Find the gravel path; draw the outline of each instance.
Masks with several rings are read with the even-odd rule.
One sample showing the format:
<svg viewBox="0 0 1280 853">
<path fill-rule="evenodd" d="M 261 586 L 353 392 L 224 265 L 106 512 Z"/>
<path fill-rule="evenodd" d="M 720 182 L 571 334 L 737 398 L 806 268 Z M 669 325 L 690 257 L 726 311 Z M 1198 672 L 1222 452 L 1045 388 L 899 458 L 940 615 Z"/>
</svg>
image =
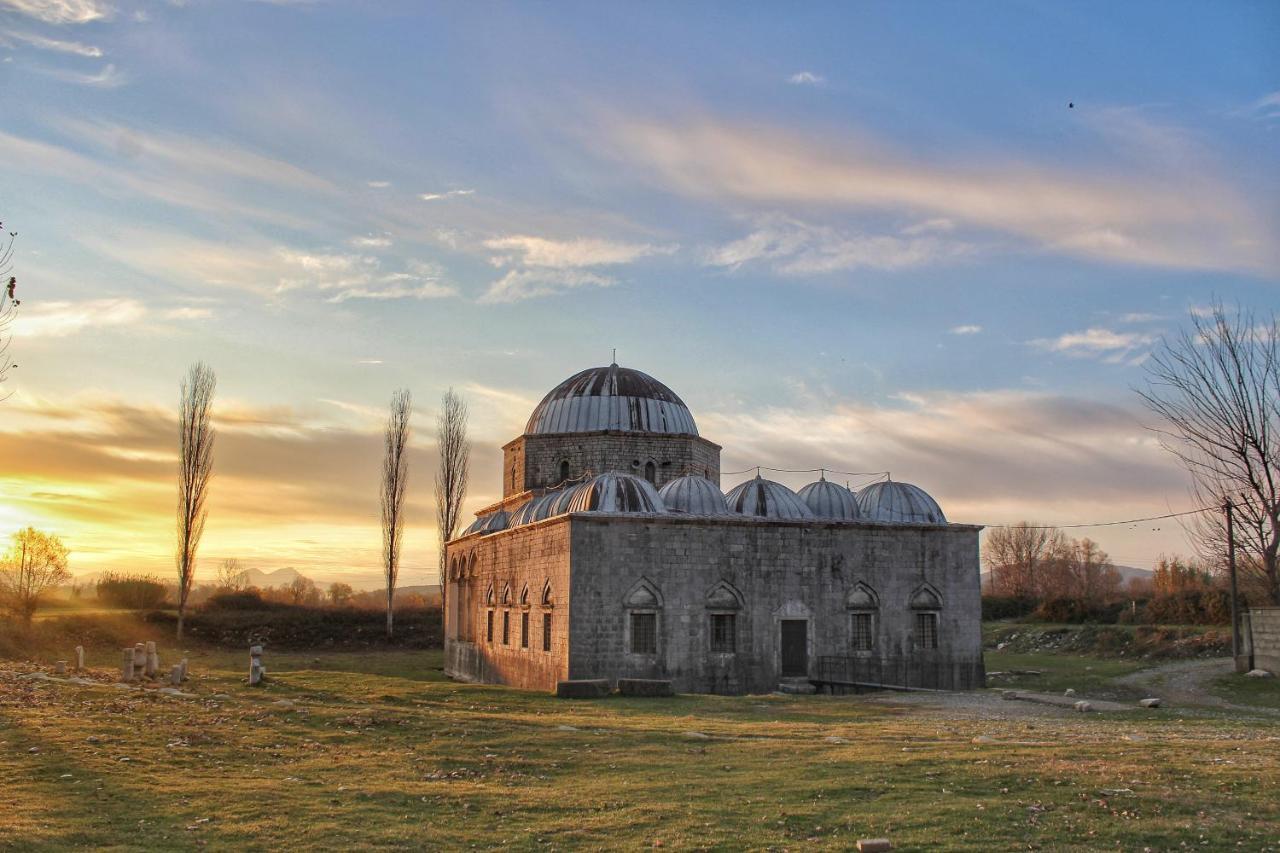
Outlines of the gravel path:
<svg viewBox="0 0 1280 853">
<path fill-rule="evenodd" d="M 1172 704 L 1200 706 L 1234 711 L 1280 715 L 1280 709 L 1232 703 L 1210 693 L 1210 685 L 1214 679 L 1233 672 L 1232 658 L 1213 658 L 1215 659 L 1180 661 L 1133 673 L 1115 679 L 1116 683 L 1142 688 Z"/>
</svg>

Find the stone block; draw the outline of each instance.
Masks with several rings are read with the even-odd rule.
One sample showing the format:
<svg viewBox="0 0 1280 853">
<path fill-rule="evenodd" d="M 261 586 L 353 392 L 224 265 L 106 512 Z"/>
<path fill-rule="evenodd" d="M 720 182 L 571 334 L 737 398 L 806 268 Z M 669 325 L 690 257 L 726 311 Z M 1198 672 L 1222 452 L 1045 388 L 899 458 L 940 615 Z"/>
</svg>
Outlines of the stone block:
<svg viewBox="0 0 1280 853">
<path fill-rule="evenodd" d="M 581 699 L 600 698 L 607 697 L 610 693 L 610 682 L 605 679 L 575 679 L 558 681 L 555 694 L 558 698 Z"/>
<path fill-rule="evenodd" d="M 1154 709 L 1160 707 L 1161 703 L 1161 699 L 1152 697 L 1153 698 L 1145 698 L 1139 701 L 1139 705 L 1144 708 Z"/>
<path fill-rule="evenodd" d="M 878 838 L 874 839 L 859 839 L 857 842 L 857 850 L 861 853 L 881 853 L 892 850 L 892 845 L 889 839 L 885 838 Z"/>
<path fill-rule="evenodd" d="M 1074 709 L 1079 712 L 1084 713 L 1093 711 L 1093 706 L 1090 702 L 1081 700 L 1073 704 Z"/>
<path fill-rule="evenodd" d="M 670 680 L 630 678 L 620 678 L 618 682 L 618 688 L 621 695 L 625 696 L 648 697 L 667 697 L 675 695 Z"/>
<path fill-rule="evenodd" d="M 1274 675 L 1269 671 L 1262 669 L 1254 669 L 1245 673 L 1246 677 L 1257 678 L 1270 678 Z"/>
</svg>

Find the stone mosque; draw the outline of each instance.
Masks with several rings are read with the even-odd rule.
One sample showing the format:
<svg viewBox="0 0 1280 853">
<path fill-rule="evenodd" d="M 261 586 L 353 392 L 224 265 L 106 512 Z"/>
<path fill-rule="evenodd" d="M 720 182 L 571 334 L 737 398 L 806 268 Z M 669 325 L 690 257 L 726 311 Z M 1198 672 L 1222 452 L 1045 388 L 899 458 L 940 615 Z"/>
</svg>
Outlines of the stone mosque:
<svg viewBox="0 0 1280 853">
<path fill-rule="evenodd" d="M 562 680 L 657 678 L 681 692 L 732 693 L 871 687 L 966 689 L 982 686 L 978 526 L 949 523 L 937 503 L 919 487 L 889 479 L 854 491 L 822 477 L 796 492 L 759 474 L 723 494 L 720 487 L 720 447 L 700 435 L 691 412 L 673 391 L 645 373 L 613 364 L 578 372 L 551 390 L 532 412 L 523 434 L 503 447 L 503 499 L 477 513 L 475 521 L 447 545 L 446 672 L 460 680 L 553 691 Z"/>
</svg>

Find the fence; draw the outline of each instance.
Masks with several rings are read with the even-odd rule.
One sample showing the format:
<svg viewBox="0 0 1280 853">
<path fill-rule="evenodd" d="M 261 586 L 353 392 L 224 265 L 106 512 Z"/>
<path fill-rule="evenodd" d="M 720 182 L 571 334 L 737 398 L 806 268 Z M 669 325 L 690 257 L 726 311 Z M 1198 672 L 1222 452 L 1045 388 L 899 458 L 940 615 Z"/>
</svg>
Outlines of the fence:
<svg viewBox="0 0 1280 853">
<path fill-rule="evenodd" d="M 937 661 L 906 657 L 878 657 L 820 656 L 817 661 L 818 676 L 815 680 L 821 684 L 830 686 L 875 687 L 895 689 L 960 690 L 976 689 L 985 686 L 985 670 L 982 661 L 960 662 L 947 660 Z"/>
</svg>

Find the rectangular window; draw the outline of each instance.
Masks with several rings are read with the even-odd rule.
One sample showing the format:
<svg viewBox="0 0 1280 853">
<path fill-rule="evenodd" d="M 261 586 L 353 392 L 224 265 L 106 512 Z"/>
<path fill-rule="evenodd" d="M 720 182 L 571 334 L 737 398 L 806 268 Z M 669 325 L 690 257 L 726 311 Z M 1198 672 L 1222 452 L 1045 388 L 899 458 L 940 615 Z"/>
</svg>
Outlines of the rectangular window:
<svg viewBox="0 0 1280 853">
<path fill-rule="evenodd" d="M 925 649 L 937 649 L 939 645 L 938 630 L 938 613 L 916 613 L 916 622 L 917 647 Z"/>
<path fill-rule="evenodd" d="M 521 647 L 527 649 L 529 646 L 529 613 L 525 611 L 521 613 Z"/>
<path fill-rule="evenodd" d="M 546 612 L 543 616 L 542 627 L 542 648 L 544 652 L 551 652 L 552 628 L 552 614 Z"/>
<path fill-rule="evenodd" d="M 488 643 L 492 644 L 494 640 L 494 611 L 490 610 L 487 613 L 487 618 L 486 639 Z"/>
<path fill-rule="evenodd" d="M 874 648 L 874 617 L 872 613 L 853 613 L 852 618 L 852 649 L 858 651 L 868 651 Z"/>
<path fill-rule="evenodd" d="M 736 614 L 711 614 L 711 652 L 716 653 L 734 653 L 736 649 Z"/>
<path fill-rule="evenodd" d="M 505 645 L 510 645 L 510 612 L 504 610 L 502 624 L 502 643 Z"/>
<path fill-rule="evenodd" d="M 630 651 L 636 654 L 657 654 L 656 613 L 632 613 L 630 617 L 631 640 Z"/>
</svg>

